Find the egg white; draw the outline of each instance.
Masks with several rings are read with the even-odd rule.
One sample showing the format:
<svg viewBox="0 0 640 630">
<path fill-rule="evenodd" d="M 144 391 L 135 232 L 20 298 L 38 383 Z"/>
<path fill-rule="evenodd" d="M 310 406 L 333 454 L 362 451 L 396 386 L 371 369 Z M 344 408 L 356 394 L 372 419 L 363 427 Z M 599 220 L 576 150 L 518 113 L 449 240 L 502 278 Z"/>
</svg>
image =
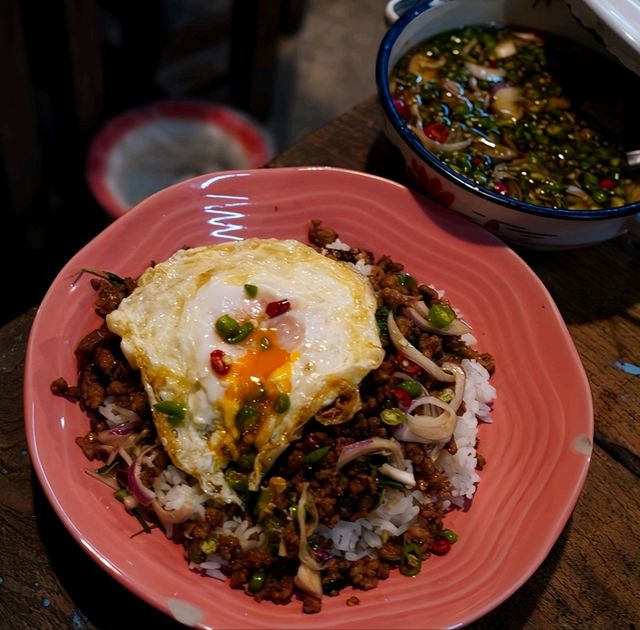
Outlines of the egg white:
<svg viewBox="0 0 640 630">
<path fill-rule="evenodd" d="M 261 367 L 256 338 L 267 333 L 274 344 L 267 355 L 277 367 L 264 378 L 289 395 L 290 407 L 285 413 L 268 412 L 254 436 L 257 453 L 249 487 L 256 490 L 264 473 L 291 441 L 299 436 L 306 421 L 341 396 L 353 394 L 366 374 L 380 365 L 384 356 L 375 319 L 376 299 L 368 279 L 348 264 L 330 259 L 295 240 L 250 239 L 238 242 L 182 250 L 143 273 L 134 292 L 106 317 L 108 328 L 122 338 L 121 347 L 131 365 L 139 369 L 152 407 L 158 401 L 178 401 L 186 407 L 186 416 L 174 427 L 165 414 L 153 411 L 159 437 L 175 465 L 198 479 L 204 491 L 225 501 L 237 501 L 237 497 L 224 478 L 224 468 L 237 456 L 239 440 L 244 439 L 233 418 L 242 402 L 230 394 L 253 366 Z M 258 328 L 247 340 L 234 344 L 225 342 L 216 330 L 215 322 L 226 313 L 238 321 L 252 321 Z M 228 375 L 221 375 L 211 368 L 210 353 L 221 349 L 232 368 Z M 266 303 L 287 299 L 291 310 L 270 320 L 265 316 Z M 255 298 L 248 295 L 243 285 L 250 284 L 258 288 Z"/>
</svg>

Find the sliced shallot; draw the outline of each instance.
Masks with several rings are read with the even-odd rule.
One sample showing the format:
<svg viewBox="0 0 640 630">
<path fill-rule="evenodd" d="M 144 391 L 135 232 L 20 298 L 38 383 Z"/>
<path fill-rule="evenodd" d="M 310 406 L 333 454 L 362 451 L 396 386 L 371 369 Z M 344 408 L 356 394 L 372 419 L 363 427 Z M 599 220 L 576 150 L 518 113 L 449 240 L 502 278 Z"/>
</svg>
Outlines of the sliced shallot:
<svg viewBox="0 0 640 630">
<path fill-rule="evenodd" d="M 421 367 L 430 374 L 430 376 L 436 380 L 446 382 L 451 382 L 455 381 L 455 375 L 445 371 L 433 361 L 428 358 L 412 345 L 402 334 L 396 323 L 392 312 L 390 310 L 387 320 L 388 330 L 391 341 L 398 351 L 405 355 L 409 359 Z"/>
<path fill-rule="evenodd" d="M 393 465 L 399 468 L 404 468 L 404 458 L 401 447 L 396 440 L 374 437 L 368 439 L 346 445 L 342 450 L 336 464 L 336 470 L 340 470 L 345 465 L 361 456 L 377 453 L 381 453 L 391 458 Z"/>
<path fill-rule="evenodd" d="M 492 100 L 491 109 L 493 113 L 513 119 L 515 121 L 520 119 L 524 114 L 522 91 L 520 88 L 510 86 L 499 90 L 493 95 Z"/>
<path fill-rule="evenodd" d="M 120 423 L 105 430 L 98 432 L 97 435 L 99 441 L 105 444 L 115 444 L 123 442 L 128 437 L 135 432 L 142 422 L 138 416 L 136 419 Z"/>
<path fill-rule="evenodd" d="M 308 483 L 304 483 L 302 491 L 297 506 L 297 517 L 299 532 L 299 545 L 298 558 L 300 562 L 294 581 L 295 585 L 305 592 L 318 598 L 322 596 L 321 565 L 313 555 L 308 543 L 308 537 L 312 535 L 319 522 L 319 516 L 315 504 L 309 495 Z M 311 522 L 307 524 L 307 514 L 311 515 Z"/>
<path fill-rule="evenodd" d="M 457 419 L 456 414 L 449 404 L 433 396 L 427 396 L 415 400 L 410 408 L 405 422 L 399 426 L 395 434 L 396 438 L 402 441 L 414 441 L 424 443 L 451 439 Z M 421 407 L 431 410 L 435 408 L 440 410 L 439 415 L 414 415 L 412 412 Z"/>
<path fill-rule="evenodd" d="M 313 533 L 317 527 L 319 522 L 319 516 L 315 504 L 309 495 L 308 487 L 309 483 L 304 483 L 301 495 L 297 505 L 297 517 L 299 532 L 299 545 L 298 558 L 302 564 L 315 571 L 320 571 L 322 567 L 309 548 L 308 539 Z M 311 516 L 311 522 L 307 523 L 307 515 Z"/>
<path fill-rule="evenodd" d="M 304 563 L 300 563 L 296 574 L 294 578 L 294 584 L 303 591 L 308 594 L 317 598 L 322 597 L 322 583 L 320 571 L 312 569 Z"/>
<path fill-rule="evenodd" d="M 496 82 L 503 80 L 505 73 L 504 69 L 487 66 L 483 66 L 469 62 L 465 62 L 465 68 L 475 77 L 482 80 Z"/>
<path fill-rule="evenodd" d="M 142 449 L 128 469 L 128 483 L 129 491 L 134 495 L 141 505 L 147 507 L 151 505 L 156 496 L 154 492 L 143 484 L 140 478 L 141 464 L 143 457 L 151 450 L 157 447 L 155 443 Z"/>
<path fill-rule="evenodd" d="M 455 377 L 455 386 L 453 399 L 447 403 L 456 414 L 463 399 L 466 375 L 461 366 L 454 363 L 449 362 L 443 363 L 443 367 L 453 373 Z"/>
<path fill-rule="evenodd" d="M 408 488 L 413 488 L 417 484 L 413 473 L 397 468 L 385 462 L 379 469 L 380 472 L 389 477 L 403 484 Z"/>
<path fill-rule="evenodd" d="M 187 505 L 183 505 L 181 508 L 174 510 L 168 510 L 163 506 L 160 503 L 156 498 L 151 501 L 151 506 L 161 522 L 165 525 L 175 525 L 186 521 L 192 516 L 193 512 L 191 508 Z"/>
<path fill-rule="evenodd" d="M 457 317 L 447 326 L 443 328 L 438 328 L 430 324 L 427 318 L 429 309 L 423 301 L 418 301 L 406 309 L 407 316 L 411 319 L 422 329 L 426 331 L 444 335 L 450 335 L 459 336 L 468 333 L 472 331 L 471 327 L 463 320 Z"/>
<path fill-rule="evenodd" d="M 471 139 L 464 139 L 454 142 L 447 142 L 441 143 L 434 140 L 426 135 L 421 127 L 410 125 L 410 128 L 415 134 L 425 147 L 434 153 L 448 153 L 466 149 L 471 143 Z"/>
</svg>

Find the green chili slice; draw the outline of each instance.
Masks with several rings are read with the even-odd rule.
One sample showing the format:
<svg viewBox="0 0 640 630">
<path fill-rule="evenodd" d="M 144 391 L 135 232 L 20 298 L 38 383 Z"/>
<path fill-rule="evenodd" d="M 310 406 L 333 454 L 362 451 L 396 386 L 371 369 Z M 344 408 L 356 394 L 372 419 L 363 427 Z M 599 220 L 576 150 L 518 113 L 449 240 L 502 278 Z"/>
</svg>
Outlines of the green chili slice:
<svg viewBox="0 0 640 630">
<path fill-rule="evenodd" d="M 187 409 L 183 404 L 173 401 L 161 401 L 154 404 L 154 409 L 157 411 L 166 415 L 169 422 L 174 427 L 180 424 L 186 415 Z"/>
<path fill-rule="evenodd" d="M 235 419 L 237 427 L 242 431 L 248 429 L 253 422 L 257 419 L 258 415 L 257 410 L 250 406 L 242 406 L 236 414 Z"/>
<path fill-rule="evenodd" d="M 215 538 L 211 538 L 203 541 L 200 546 L 202 552 L 208 555 L 216 552 L 219 546 L 218 540 Z"/>
<path fill-rule="evenodd" d="M 419 545 L 412 543 L 403 546 L 401 552 L 400 566 L 399 568 L 401 573 L 406 576 L 415 576 L 421 571 L 422 555 Z"/>
<path fill-rule="evenodd" d="M 239 327 L 237 334 L 233 336 L 226 338 L 226 341 L 231 344 L 238 343 L 242 341 L 254 330 L 254 326 L 251 322 L 247 322 Z"/>
<path fill-rule="evenodd" d="M 398 387 L 408 393 L 412 398 L 416 398 L 422 394 L 422 389 L 419 383 L 412 379 L 406 379 L 401 382 Z"/>
<path fill-rule="evenodd" d="M 406 273 L 402 273 L 397 275 L 397 282 L 399 286 L 408 289 L 415 289 L 417 285 L 415 278 L 410 274 Z"/>
<path fill-rule="evenodd" d="M 240 469 L 246 471 L 250 471 L 253 469 L 254 463 L 257 453 L 255 449 L 252 448 L 247 451 L 241 454 L 238 460 L 238 465 Z"/>
<path fill-rule="evenodd" d="M 458 536 L 453 530 L 449 529 L 445 529 L 437 533 L 437 537 L 445 538 L 448 540 L 452 543 L 453 543 L 457 542 L 458 538 Z"/>
<path fill-rule="evenodd" d="M 248 475 L 237 470 L 233 468 L 229 468 L 224 472 L 224 476 L 228 484 L 234 491 L 242 493 L 247 491 L 248 487 Z"/>
<path fill-rule="evenodd" d="M 97 469 L 95 472 L 102 475 L 108 473 L 116 467 L 121 461 L 120 457 L 116 457 L 112 463 L 110 464 L 105 465 Z"/>
<path fill-rule="evenodd" d="M 388 328 L 387 321 L 389 310 L 389 306 L 383 305 L 376 310 L 375 316 L 376 322 L 378 326 L 381 339 L 388 339 Z"/>
<path fill-rule="evenodd" d="M 435 304 L 429 308 L 427 317 L 428 321 L 435 327 L 441 329 L 445 328 L 451 324 L 456 319 L 456 315 L 449 305 L 445 304 Z"/>
<path fill-rule="evenodd" d="M 406 419 L 406 415 L 401 409 L 394 407 L 395 408 L 384 409 L 380 415 L 380 419 L 386 424 L 392 426 L 401 424 Z"/>
<path fill-rule="evenodd" d="M 230 316 L 225 314 L 220 317 L 215 323 L 215 327 L 220 336 L 227 341 L 232 337 L 238 334 L 240 329 L 240 326 L 236 320 Z"/>
<path fill-rule="evenodd" d="M 274 406 L 276 413 L 281 414 L 285 413 L 290 407 L 290 399 L 286 392 L 278 395 L 275 401 Z"/>
<path fill-rule="evenodd" d="M 321 462 L 329 451 L 331 447 L 329 446 L 325 446 L 314 450 L 305 455 L 303 461 L 307 464 L 315 464 Z"/>
<path fill-rule="evenodd" d="M 123 488 L 122 488 L 114 492 L 114 498 L 121 502 L 124 502 L 125 497 L 129 494 L 128 493 L 127 489 Z"/>
<path fill-rule="evenodd" d="M 258 569 L 251 577 L 249 583 L 249 589 L 252 593 L 256 593 L 264 587 L 266 579 L 266 572 L 262 569 Z"/>
<path fill-rule="evenodd" d="M 244 284 L 244 289 L 247 295 L 252 298 L 256 297 L 258 291 L 258 287 L 254 285 L 250 284 Z"/>
</svg>

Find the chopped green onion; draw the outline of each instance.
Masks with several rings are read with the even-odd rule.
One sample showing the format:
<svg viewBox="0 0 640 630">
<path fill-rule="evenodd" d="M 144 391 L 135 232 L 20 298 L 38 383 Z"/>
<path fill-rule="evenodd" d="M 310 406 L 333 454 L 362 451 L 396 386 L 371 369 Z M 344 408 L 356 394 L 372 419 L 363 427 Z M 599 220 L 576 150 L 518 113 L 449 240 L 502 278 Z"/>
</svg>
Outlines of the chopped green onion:
<svg viewBox="0 0 640 630">
<path fill-rule="evenodd" d="M 407 273 L 397 274 L 397 282 L 399 286 L 408 289 L 415 289 L 417 285 L 415 278 L 411 275 Z"/>
<path fill-rule="evenodd" d="M 238 465 L 241 470 L 249 471 L 253 470 L 254 463 L 257 453 L 255 449 L 249 449 L 249 450 L 241 454 L 238 460 Z"/>
<path fill-rule="evenodd" d="M 254 298 L 257 294 L 258 291 L 258 287 L 254 285 L 250 284 L 244 284 L 244 289 L 246 293 L 249 297 Z"/>
<path fill-rule="evenodd" d="M 445 538 L 451 542 L 451 543 L 455 543 L 458 539 L 458 536 L 453 530 L 449 529 L 445 529 L 437 533 L 437 537 Z"/>
<path fill-rule="evenodd" d="M 230 337 L 237 335 L 240 329 L 240 326 L 236 320 L 230 316 L 225 314 L 220 317 L 215 323 L 215 327 L 220 336 L 226 341 L 228 341 Z"/>
<path fill-rule="evenodd" d="M 166 415 L 169 422 L 174 427 L 179 425 L 186 415 L 187 409 L 183 404 L 172 401 L 161 401 L 153 405 L 155 410 Z"/>
<path fill-rule="evenodd" d="M 224 473 L 224 477 L 228 484 L 234 491 L 242 493 L 247 491 L 248 487 L 248 475 L 241 472 L 232 468 L 228 468 Z"/>
<path fill-rule="evenodd" d="M 95 471 L 96 473 L 101 475 L 109 473 L 112 470 L 122 461 L 119 457 L 116 457 L 112 463 L 110 464 L 105 465 L 99 468 Z"/>
<path fill-rule="evenodd" d="M 405 379 L 397 386 L 401 389 L 408 393 L 412 398 L 416 398 L 422 394 L 422 388 L 418 382 L 412 379 Z"/>
<path fill-rule="evenodd" d="M 442 329 L 450 325 L 456 318 L 455 312 L 451 308 L 449 305 L 443 303 L 441 304 L 435 304 L 428 310 L 427 318 L 430 324 L 437 328 Z"/>
<path fill-rule="evenodd" d="M 406 415 L 401 409 L 394 407 L 395 408 L 384 409 L 380 415 L 380 419 L 386 424 L 392 426 L 401 424 L 406 419 Z"/>
<path fill-rule="evenodd" d="M 445 402 L 450 402 L 454 397 L 455 393 L 453 389 L 449 388 L 445 388 L 432 394 L 432 395 L 437 398 Z"/>
<path fill-rule="evenodd" d="M 406 490 L 404 484 L 392 479 L 381 473 L 378 470 L 376 473 L 376 482 L 379 486 L 386 487 L 394 488 L 402 490 Z"/>
<path fill-rule="evenodd" d="M 262 337 L 260 340 L 259 344 L 261 349 L 265 350 L 269 349 L 270 345 L 271 345 L 270 340 L 266 337 Z"/>
<path fill-rule="evenodd" d="M 281 393 L 283 394 L 278 395 L 275 401 L 274 406 L 276 413 L 281 414 L 285 413 L 290 407 L 290 397 L 285 393 Z"/>
<path fill-rule="evenodd" d="M 380 337 L 384 340 L 384 339 L 388 339 L 388 327 L 387 322 L 389 311 L 389 306 L 383 305 L 378 308 L 375 314 L 376 323 L 377 323 L 379 330 Z"/>
<path fill-rule="evenodd" d="M 237 334 L 231 337 L 226 338 L 226 341 L 231 344 L 242 342 L 254 329 L 252 322 L 248 322 L 239 327 Z"/>
<path fill-rule="evenodd" d="M 203 553 L 209 555 L 216 552 L 219 546 L 218 540 L 215 538 L 211 538 L 202 542 L 200 546 Z"/>
<path fill-rule="evenodd" d="M 133 509 L 131 512 L 141 525 L 142 529 L 135 533 L 130 536 L 132 538 L 142 533 L 147 533 L 147 534 L 151 533 L 152 529 L 142 515 L 137 509 Z M 154 524 L 153 527 L 157 527 Z"/>
<path fill-rule="evenodd" d="M 406 576 L 415 576 L 421 571 L 422 555 L 419 545 L 412 543 L 403 546 L 401 551 L 400 568 L 401 573 Z"/>
<path fill-rule="evenodd" d="M 237 411 L 235 418 L 236 424 L 241 431 L 248 429 L 251 424 L 257 419 L 257 410 L 250 406 L 243 406 Z"/>
<path fill-rule="evenodd" d="M 121 502 L 124 502 L 125 497 L 129 494 L 128 493 L 127 489 L 123 488 L 122 488 L 115 492 L 114 493 L 114 498 Z"/>
<path fill-rule="evenodd" d="M 251 577 L 249 583 L 249 589 L 252 593 L 256 593 L 264 587 L 266 579 L 266 572 L 262 569 L 258 569 Z"/>
<path fill-rule="evenodd" d="M 305 455 L 304 459 L 304 463 L 309 464 L 315 464 L 321 462 L 329 451 L 331 447 L 330 446 L 326 446 L 314 450 Z"/>
</svg>

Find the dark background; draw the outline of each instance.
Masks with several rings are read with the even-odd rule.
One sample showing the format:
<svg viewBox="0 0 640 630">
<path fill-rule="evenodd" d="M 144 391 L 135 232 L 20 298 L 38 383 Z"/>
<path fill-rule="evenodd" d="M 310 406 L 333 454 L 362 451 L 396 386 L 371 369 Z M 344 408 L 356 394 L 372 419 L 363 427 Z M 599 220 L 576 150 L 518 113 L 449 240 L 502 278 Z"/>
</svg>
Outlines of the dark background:
<svg viewBox="0 0 640 630">
<path fill-rule="evenodd" d="M 55 275 L 68 259 L 111 221 L 91 196 L 84 179 L 85 154 L 94 133 L 106 120 L 130 108 L 163 99 L 184 97 L 230 105 L 253 116 L 260 123 L 267 121 L 272 114 L 279 42 L 282 38 L 295 37 L 304 21 L 306 0 L 191 1 L 181 0 L 49 0 L 40 4 L 8 0 L 0 4 L 0 77 L 3 81 L 0 102 L 0 203 L 4 241 L 0 262 L 5 275 L 0 324 L 38 303 Z"/>
</svg>

